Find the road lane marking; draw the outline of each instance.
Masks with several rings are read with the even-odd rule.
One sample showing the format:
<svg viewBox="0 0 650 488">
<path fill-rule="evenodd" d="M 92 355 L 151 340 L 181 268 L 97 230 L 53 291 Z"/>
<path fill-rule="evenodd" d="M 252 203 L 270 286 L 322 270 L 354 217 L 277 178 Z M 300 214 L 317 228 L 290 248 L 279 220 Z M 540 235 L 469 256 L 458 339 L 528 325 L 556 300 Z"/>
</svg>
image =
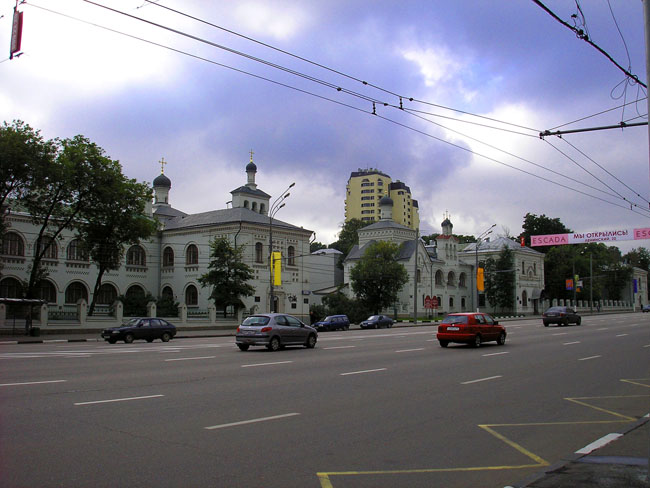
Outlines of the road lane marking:
<svg viewBox="0 0 650 488">
<path fill-rule="evenodd" d="M 58 383 L 65 382 L 68 380 L 49 380 L 47 381 L 40 381 L 28 382 L 10 383 L 0 384 L 0 387 L 8 386 L 12 386 L 33 385 L 41 384 Z"/>
<path fill-rule="evenodd" d="M 601 328 L 597 329 L 596 330 L 598 331 L 607 330 L 610 328 L 606 327 Z"/>
<path fill-rule="evenodd" d="M 591 443 L 579 450 L 574 452 L 577 454 L 589 454 L 593 451 L 602 447 L 617 439 L 622 436 L 622 434 L 616 433 L 611 433 L 604 436 L 598 440 Z"/>
<path fill-rule="evenodd" d="M 497 379 L 503 377 L 500 375 L 496 375 L 498 376 L 494 376 L 478 379 L 464 382 L 460 383 L 464 385 L 470 384 Z"/>
<path fill-rule="evenodd" d="M 177 358 L 165 359 L 165 362 L 178 361 L 194 360 L 207 359 L 212 359 L 217 357 L 215 356 L 205 356 L 203 357 L 195 357 Z"/>
<path fill-rule="evenodd" d="M 567 334 L 569 333 L 563 332 L 561 333 L 557 333 L 551 334 L 554 336 L 568 335 Z"/>
<path fill-rule="evenodd" d="M 365 370 L 352 372 L 342 373 L 340 374 L 341 376 L 352 375 L 368 373 L 375 372 L 384 371 L 388 369 L 386 368 L 377 368 L 379 369 Z"/>
<path fill-rule="evenodd" d="M 158 395 L 154 395 L 134 397 L 123 398 L 104 400 L 96 401 L 82 402 L 74 403 L 75 406 L 106 403 L 117 402 L 137 400 L 155 398 L 162 397 L 165 395 L 159 394 Z"/>
<path fill-rule="evenodd" d="M 356 348 L 356 346 L 331 346 L 333 347 L 327 347 L 322 349 L 324 350 L 328 350 L 343 349 L 352 348 Z"/>
<path fill-rule="evenodd" d="M 509 354 L 509 352 L 499 352 L 495 353 L 483 354 L 483 357 L 495 356 L 500 355 Z"/>
<path fill-rule="evenodd" d="M 575 341 L 571 342 L 563 343 L 564 346 L 569 345 L 578 344 L 581 342 L 579 341 Z"/>
<path fill-rule="evenodd" d="M 593 359 L 603 357 L 600 355 L 594 355 L 596 356 L 592 356 L 578 359 L 580 361 L 590 360 Z"/>
<path fill-rule="evenodd" d="M 217 425 L 213 426 L 205 427 L 206 430 L 213 430 L 218 429 L 249 424 L 267 421 L 296 416 L 300 415 L 300 413 L 289 413 L 285 414 L 279 415 L 248 420 L 230 423 Z"/>
<path fill-rule="evenodd" d="M 408 349 L 394 351 L 397 353 L 408 352 L 421 351 L 425 349 L 423 348 L 415 348 L 413 349 Z"/>
<path fill-rule="evenodd" d="M 625 334 L 619 334 L 615 336 L 617 337 L 621 337 L 628 336 L 628 334 L 624 333 Z"/>
<path fill-rule="evenodd" d="M 258 363 L 242 365 L 241 367 L 243 368 L 250 367 L 255 367 L 262 366 L 275 365 L 292 363 L 294 361 L 280 361 L 278 362 Z"/>
</svg>

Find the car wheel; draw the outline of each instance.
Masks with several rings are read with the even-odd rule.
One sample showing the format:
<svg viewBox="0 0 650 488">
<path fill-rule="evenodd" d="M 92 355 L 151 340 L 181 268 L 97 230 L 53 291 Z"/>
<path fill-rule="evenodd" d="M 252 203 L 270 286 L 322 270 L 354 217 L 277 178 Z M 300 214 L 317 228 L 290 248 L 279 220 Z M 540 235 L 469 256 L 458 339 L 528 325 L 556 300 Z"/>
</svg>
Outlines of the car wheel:
<svg viewBox="0 0 650 488">
<path fill-rule="evenodd" d="M 249 345 L 247 344 L 237 344 L 238 348 L 242 351 L 247 351 L 249 349 Z"/>
<path fill-rule="evenodd" d="M 440 340 L 439 342 L 441 347 L 446 348 L 448 346 L 449 342 L 449 341 L 444 340 Z"/>
<path fill-rule="evenodd" d="M 108 343 L 111 344 L 115 344 L 117 341 L 114 339 L 108 339 Z"/>
<path fill-rule="evenodd" d="M 477 334 L 474 339 L 473 344 L 474 347 L 477 348 L 481 346 L 482 340 L 481 336 L 478 334 Z"/>
<path fill-rule="evenodd" d="M 546 327 L 550 326 L 549 325 L 549 323 L 545 321 L 544 320 L 543 325 Z"/>
<path fill-rule="evenodd" d="M 312 349 L 315 347 L 317 340 L 316 336 L 314 334 L 310 334 L 305 345 L 308 348 Z"/>
<path fill-rule="evenodd" d="M 392 328 L 393 324 L 391 323 L 389 323 L 388 326 L 388 328 Z"/>
<path fill-rule="evenodd" d="M 132 343 L 134 339 L 133 335 L 131 334 L 126 334 L 124 338 L 124 342 L 128 344 Z"/>
<path fill-rule="evenodd" d="M 569 326 L 569 320 L 567 319 L 565 319 L 562 325 L 565 326 Z"/>
<path fill-rule="evenodd" d="M 171 336 L 168 332 L 164 332 L 161 337 L 162 342 L 169 342 L 170 338 L 171 340 Z"/>
<path fill-rule="evenodd" d="M 581 324 L 581 318 L 578 318 L 576 324 L 576 325 L 580 326 Z"/>
<path fill-rule="evenodd" d="M 281 345 L 280 341 L 277 337 L 273 337 L 270 341 L 267 347 L 270 351 L 277 351 L 280 349 Z"/>
<path fill-rule="evenodd" d="M 504 345 L 506 340 L 506 334 L 502 332 L 499 336 L 497 340 L 497 344 L 500 345 Z"/>
<path fill-rule="evenodd" d="M 344 326 L 344 330 L 346 331 L 349 330 L 349 325 L 345 325 L 347 326 Z"/>
</svg>

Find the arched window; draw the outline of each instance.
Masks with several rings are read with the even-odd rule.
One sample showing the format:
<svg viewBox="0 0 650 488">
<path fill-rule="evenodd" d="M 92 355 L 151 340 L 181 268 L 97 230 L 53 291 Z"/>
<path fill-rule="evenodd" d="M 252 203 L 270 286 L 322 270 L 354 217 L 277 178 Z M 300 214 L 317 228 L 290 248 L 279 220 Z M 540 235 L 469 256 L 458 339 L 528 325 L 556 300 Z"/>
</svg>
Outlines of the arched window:
<svg viewBox="0 0 650 488">
<path fill-rule="evenodd" d="M 527 307 L 528 306 L 527 302 L 528 298 L 527 297 L 527 292 L 525 289 L 522 293 L 522 305 L 523 307 Z"/>
<path fill-rule="evenodd" d="M 58 258 L 58 251 L 56 243 L 51 236 L 43 236 L 40 244 L 37 249 L 37 254 L 40 254 L 44 249 L 43 259 L 51 259 L 53 260 Z"/>
<path fill-rule="evenodd" d="M 262 203 L 261 202 L 260 207 L 259 213 L 261 214 L 265 214 L 266 208 L 264 203 Z"/>
<path fill-rule="evenodd" d="M 22 298 L 22 284 L 15 278 L 8 277 L 0 280 L 0 296 L 6 298 Z"/>
<path fill-rule="evenodd" d="M 130 247 L 127 253 L 127 265 L 138 266 L 146 266 L 146 257 L 144 249 L 140 245 L 135 245 Z"/>
<path fill-rule="evenodd" d="M 173 249 L 169 246 L 166 246 L 163 252 L 163 267 L 173 267 L 174 265 L 174 253 Z"/>
<path fill-rule="evenodd" d="M 186 265 L 197 265 L 198 263 L 198 249 L 196 245 L 192 244 L 187 247 L 186 252 Z"/>
<path fill-rule="evenodd" d="M 169 300 L 173 300 L 174 297 L 172 288 L 169 286 L 165 286 L 162 291 L 162 297 Z"/>
<path fill-rule="evenodd" d="M 73 239 L 68 245 L 66 254 L 67 260 L 76 261 L 88 261 L 88 255 L 83 246 L 82 242 L 78 239 Z"/>
<path fill-rule="evenodd" d="M 257 202 L 252 202 L 251 210 L 255 212 L 257 212 Z"/>
<path fill-rule="evenodd" d="M 442 285 L 443 283 L 443 274 L 441 270 L 437 270 L 435 274 L 435 284 L 438 285 Z"/>
<path fill-rule="evenodd" d="M 463 312 L 466 308 L 466 300 L 463 296 L 463 298 L 461 298 L 461 309 Z"/>
<path fill-rule="evenodd" d="M 449 271 L 447 279 L 447 284 L 450 286 L 455 286 L 455 274 L 453 271 Z"/>
<path fill-rule="evenodd" d="M 459 279 L 459 287 L 463 287 L 463 288 L 467 286 L 466 281 L 466 275 L 464 272 L 460 274 Z"/>
<path fill-rule="evenodd" d="M 88 303 L 88 292 L 85 286 L 80 282 L 73 282 L 66 288 L 65 295 L 65 304 L 77 304 L 78 300 L 83 299 Z"/>
<path fill-rule="evenodd" d="M 416 271 L 416 279 L 417 283 L 421 283 L 421 271 L 422 270 L 418 269 Z"/>
<path fill-rule="evenodd" d="M 116 301 L 117 297 L 117 292 L 116 287 L 109 283 L 105 283 L 101 285 L 96 298 L 96 303 L 104 305 L 112 305 Z"/>
<path fill-rule="evenodd" d="M 449 297 L 449 309 L 450 311 L 453 310 L 454 304 L 454 299 L 453 297 Z"/>
<path fill-rule="evenodd" d="M 249 208 L 249 204 L 248 200 L 245 200 L 244 203 L 244 208 L 248 208 L 247 209 Z"/>
<path fill-rule="evenodd" d="M 41 280 L 36 291 L 37 297 L 50 303 L 56 303 L 57 299 L 56 289 L 54 285 L 51 281 L 47 280 Z"/>
<path fill-rule="evenodd" d="M 7 232 L 2 239 L 2 255 L 19 256 L 24 256 L 24 241 L 20 235 L 14 232 Z"/>
<path fill-rule="evenodd" d="M 289 246 L 287 251 L 288 257 L 288 262 L 287 264 L 291 266 L 295 266 L 295 249 L 293 246 Z"/>
<path fill-rule="evenodd" d="M 263 244 L 259 242 L 258 241 L 255 245 L 255 262 L 258 263 L 263 263 Z"/>
<path fill-rule="evenodd" d="M 185 304 L 188 306 L 194 306 L 198 305 L 198 292 L 196 286 L 192 285 L 188 285 L 185 292 Z"/>
<path fill-rule="evenodd" d="M 127 290 L 125 297 L 129 299 L 140 299 L 144 298 L 145 294 L 145 290 L 139 285 L 131 285 Z"/>
</svg>

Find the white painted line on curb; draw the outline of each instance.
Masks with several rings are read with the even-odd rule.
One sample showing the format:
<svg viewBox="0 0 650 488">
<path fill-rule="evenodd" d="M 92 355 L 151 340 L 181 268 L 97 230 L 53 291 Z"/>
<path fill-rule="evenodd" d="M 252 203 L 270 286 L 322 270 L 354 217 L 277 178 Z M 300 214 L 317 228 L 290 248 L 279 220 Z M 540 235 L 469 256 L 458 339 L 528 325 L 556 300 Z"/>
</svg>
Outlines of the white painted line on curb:
<svg viewBox="0 0 650 488">
<path fill-rule="evenodd" d="M 503 377 L 500 375 L 496 375 L 498 376 L 495 376 L 484 378 L 473 380 L 460 383 L 464 385 L 470 384 L 497 379 Z"/>
<path fill-rule="evenodd" d="M 564 343 L 562 344 L 566 346 L 567 345 L 579 344 L 581 342 L 579 341 L 573 341 L 575 342 L 570 342 Z"/>
<path fill-rule="evenodd" d="M 509 352 L 497 352 L 499 353 L 494 353 L 484 354 L 483 357 L 495 356 L 500 355 L 509 354 Z"/>
<path fill-rule="evenodd" d="M 0 384 L 0 387 L 7 386 L 12 386 L 33 385 L 41 384 L 58 383 L 65 382 L 68 380 L 51 380 L 47 381 L 40 381 L 28 382 L 14 383 L 10 383 Z"/>
<path fill-rule="evenodd" d="M 423 348 L 413 348 L 415 349 L 410 349 L 400 350 L 394 351 L 397 353 L 408 352 L 421 351 L 425 349 Z"/>
<path fill-rule="evenodd" d="M 574 452 L 577 454 L 589 454 L 595 450 L 600 448 L 622 436 L 622 434 L 616 433 L 610 433 L 597 440 L 577 451 Z"/>
<path fill-rule="evenodd" d="M 596 330 L 598 331 L 607 330 L 610 328 L 606 327 L 601 328 L 597 329 Z"/>
<path fill-rule="evenodd" d="M 271 365 L 286 364 L 294 362 L 292 361 L 280 361 L 278 362 L 260 363 L 243 365 L 240 367 L 244 368 L 247 367 L 251 367 L 266 366 Z"/>
<path fill-rule="evenodd" d="M 356 346 L 331 346 L 333 347 L 328 347 L 322 349 L 324 350 L 330 350 L 341 349 L 356 348 Z"/>
<path fill-rule="evenodd" d="M 230 423 L 217 425 L 213 426 L 205 427 L 206 430 L 212 430 L 229 427 L 261 422 L 296 416 L 300 415 L 300 413 L 289 413 L 285 414 L 273 416 L 254 419 L 249 420 Z"/>
<path fill-rule="evenodd" d="M 165 359 L 165 362 L 178 361 L 196 360 L 207 359 L 212 359 L 217 357 L 215 356 L 205 356 L 203 357 L 193 357 L 179 358 Z"/>
<path fill-rule="evenodd" d="M 594 355 L 596 356 L 592 356 L 578 359 L 580 361 L 590 360 L 593 359 L 603 357 L 600 355 Z"/>
<path fill-rule="evenodd" d="M 388 369 L 386 368 L 378 368 L 380 369 L 365 370 L 352 372 L 342 373 L 339 375 L 343 376 L 361 374 L 375 372 L 384 371 Z"/>
<path fill-rule="evenodd" d="M 567 334 L 569 333 L 563 332 L 561 333 L 557 333 L 551 334 L 554 336 L 568 335 Z"/>
<path fill-rule="evenodd" d="M 96 401 L 82 402 L 74 403 L 75 406 L 106 403 L 117 402 L 137 400 L 155 398 L 162 397 L 165 395 L 159 394 L 157 395 L 141 396 L 137 397 L 133 397 L 114 399 Z"/>
</svg>

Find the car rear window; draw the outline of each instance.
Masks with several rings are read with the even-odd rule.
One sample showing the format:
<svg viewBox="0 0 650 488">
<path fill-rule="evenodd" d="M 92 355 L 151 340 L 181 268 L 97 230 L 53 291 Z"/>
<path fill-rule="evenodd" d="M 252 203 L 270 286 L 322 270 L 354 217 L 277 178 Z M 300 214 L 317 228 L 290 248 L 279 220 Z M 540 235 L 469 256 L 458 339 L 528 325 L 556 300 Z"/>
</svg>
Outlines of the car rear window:
<svg viewBox="0 0 650 488">
<path fill-rule="evenodd" d="M 468 322 L 468 317 L 466 316 L 446 316 L 442 322 L 444 324 L 467 324 Z"/>
<path fill-rule="evenodd" d="M 265 316 L 249 316 L 243 321 L 242 325 L 247 326 L 265 325 L 269 323 L 270 318 Z"/>
<path fill-rule="evenodd" d="M 564 307 L 551 307 L 545 312 L 564 312 Z"/>
</svg>

